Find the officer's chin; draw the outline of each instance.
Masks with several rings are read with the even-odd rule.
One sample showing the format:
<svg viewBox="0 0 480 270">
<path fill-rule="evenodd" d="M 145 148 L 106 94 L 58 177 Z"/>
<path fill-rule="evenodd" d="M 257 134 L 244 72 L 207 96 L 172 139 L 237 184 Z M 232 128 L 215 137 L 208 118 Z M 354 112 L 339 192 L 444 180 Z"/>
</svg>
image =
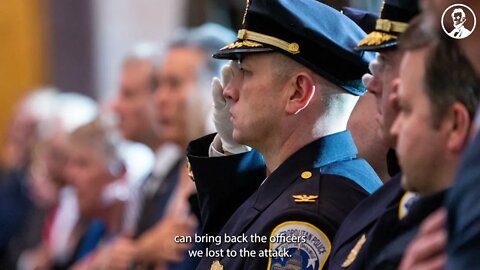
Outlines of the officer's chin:
<svg viewBox="0 0 480 270">
<path fill-rule="evenodd" d="M 234 127 L 232 135 L 234 141 L 239 144 L 242 144 L 242 139 L 238 131 L 238 129 L 237 131 Z"/>
<path fill-rule="evenodd" d="M 409 191 L 415 193 L 419 192 L 419 190 L 418 185 L 419 185 L 418 181 L 411 176 L 409 178 L 408 174 L 404 173 L 403 172 L 401 180 L 401 184 L 404 190 Z"/>
<path fill-rule="evenodd" d="M 234 128 L 232 136 L 234 141 L 239 144 L 243 145 L 247 145 L 246 141 L 244 137 L 238 130 Z"/>
</svg>

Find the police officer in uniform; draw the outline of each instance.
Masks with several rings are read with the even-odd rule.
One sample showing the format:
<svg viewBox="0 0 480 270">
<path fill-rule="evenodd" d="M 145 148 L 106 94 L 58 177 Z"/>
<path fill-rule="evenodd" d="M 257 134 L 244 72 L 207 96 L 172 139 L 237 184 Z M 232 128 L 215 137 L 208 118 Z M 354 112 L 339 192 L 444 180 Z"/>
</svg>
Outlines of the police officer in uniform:
<svg viewBox="0 0 480 270">
<path fill-rule="evenodd" d="M 437 41 L 421 28 L 421 22 L 417 19 L 403 37 L 408 42 L 406 55 L 401 64 L 401 77 L 402 83 L 398 93 L 400 111 L 391 129 L 392 135 L 397 137 L 397 148 L 405 174 L 400 185 L 407 190 L 418 192 L 418 198 L 409 201 L 408 196 L 393 196 L 394 192 L 388 192 L 388 184 L 364 201 L 345 219 L 334 243 L 334 254 L 329 268 L 334 269 L 398 269 L 406 247 L 417 233 L 420 222 L 427 216 L 442 205 L 446 189 L 452 182 L 455 165 L 465 143 L 478 100 L 478 92 L 471 69 L 455 47 Z M 374 219 L 361 219 L 381 209 L 387 198 L 391 204 Z M 447 117 L 440 111 L 455 111 L 455 115 L 463 120 Z M 355 221 L 369 220 L 370 224 L 358 227 L 352 223 Z M 429 112 L 426 118 L 424 113 L 418 114 L 421 110 Z M 354 230 L 354 236 L 349 238 L 349 231 Z M 451 71 L 447 71 L 451 66 L 458 67 Z M 425 99 L 425 103 L 412 102 Z M 452 142 L 452 133 L 456 139 Z M 438 100 L 444 102 L 439 105 Z"/>
<path fill-rule="evenodd" d="M 197 269 L 323 269 L 331 249 L 331 241 L 342 219 L 356 204 L 381 185 L 380 180 L 366 161 L 356 158 L 356 149 L 350 134 L 346 129 L 348 118 L 359 96 L 365 92 L 359 77 L 367 70 L 368 54 L 354 52 L 353 47 L 363 36 L 363 31 L 344 15 L 316 1 L 309 0 L 295 1 L 256 0 L 247 2 L 247 8 L 237 41 L 224 47 L 216 54 L 217 58 L 239 60 L 240 64 L 233 63 L 224 74 L 231 73 L 229 82 L 222 85 L 225 104 L 229 104 L 233 128 L 232 137 L 236 142 L 253 147 L 263 155 L 266 167 L 259 165 L 262 161 L 253 154 L 234 155 L 236 163 L 233 168 L 236 179 L 205 179 L 205 171 L 197 170 L 199 164 L 208 165 L 209 137 L 190 143 L 189 153 L 192 175 L 198 190 L 203 221 L 211 225 L 222 203 L 219 197 L 225 199 L 225 205 L 241 204 L 231 216 L 219 214 L 220 219 L 228 219 L 217 235 L 223 238 L 221 243 L 211 243 Z M 240 179 L 245 175 L 264 171 L 260 187 L 258 180 Z M 236 203 L 230 203 L 220 187 L 224 188 Z M 240 189 L 251 184 L 250 192 Z"/>
<path fill-rule="evenodd" d="M 393 81 L 398 77 L 400 62 L 403 54 L 397 47 L 398 39 L 407 28 L 410 20 L 419 13 L 417 0 L 386 0 L 383 4 L 382 11 L 373 31 L 359 43 L 356 49 L 362 51 L 375 51 L 379 53 L 378 57 L 369 65 L 374 77 L 368 74 L 364 76 L 364 82 L 370 93 L 376 96 L 380 128 L 383 138 L 383 142 L 392 149 L 387 158 L 390 174 L 394 176 L 377 191 L 358 205 L 344 220 L 335 237 L 328 269 L 355 269 L 364 270 L 371 257 L 370 252 L 372 248 L 373 236 L 383 218 L 393 216 L 397 217 L 400 208 L 403 216 L 414 199 L 414 194 L 405 191 L 400 182 L 401 178 L 394 150 L 396 143 L 396 136 L 391 135 L 390 130 L 394 120 L 398 113 L 398 107 L 397 100 L 391 101 L 391 96 L 396 94 Z"/>
</svg>

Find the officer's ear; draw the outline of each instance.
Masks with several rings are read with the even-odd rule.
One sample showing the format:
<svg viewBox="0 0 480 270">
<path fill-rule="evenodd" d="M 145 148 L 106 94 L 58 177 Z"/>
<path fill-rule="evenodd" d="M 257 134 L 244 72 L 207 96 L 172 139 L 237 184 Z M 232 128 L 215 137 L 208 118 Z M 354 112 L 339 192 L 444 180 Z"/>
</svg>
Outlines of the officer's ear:
<svg viewBox="0 0 480 270">
<path fill-rule="evenodd" d="M 305 71 L 300 71 L 290 78 L 288 84 L 287 84 L 290 88 L 288 92 L 289 97 L 286 106 L 286 110 L 288 114 L 297 114 L 307 107 L 311 101 L 314 95 L 315 91 L 315 83 L 314 79 L 311 74 Z"/>
<path fill-rule="evenodd" d="M 459 102 L 454 102 L 445 116 L 444 122 L 446 122 L 448 135 L 447 148 L 451 151 L 455 153 L 461 153 L 464 149 L 467 143 L 472 125 L 472 120 L 465 106 Z"/>
</svg>

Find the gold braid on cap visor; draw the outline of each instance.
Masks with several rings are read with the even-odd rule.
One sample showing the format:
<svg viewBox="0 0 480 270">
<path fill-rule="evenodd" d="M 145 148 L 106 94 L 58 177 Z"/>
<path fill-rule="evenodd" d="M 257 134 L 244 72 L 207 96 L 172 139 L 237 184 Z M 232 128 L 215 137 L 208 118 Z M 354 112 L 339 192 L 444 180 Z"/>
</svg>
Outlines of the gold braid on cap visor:
<svg viewBox="0 0 480 270">
<path fill-rule="evenodd" d="M 376 24 L 375 30 L 379 30 L 370 33 L 362 40 L 358 44 L 359 47 L 364 46 L 380 45 L 388 41 L 397 39 L 397 36 L 390 34 L 384 32 L 388 32 L 403 33 L 409 25 L 406 23 L 399 22 L 382 19 L 377 19 Z"/>
<path fill-rule="evenodd" d="M 276 47 L 286 51 L 292 54 L 296 54 L 300 53 L 299 46 L 296 42 L 290 43 L 280 39 L 274 37 L 248 30 L 244 29 L 239 29 L 237 37 L 242 40 L 229 45 L 221 49 L 230 49 L 236 47 L 240 47 L 243 45 L 249 47 L 258 47 L 263 46 L 256 42 L 259 42 Z"/>
</svg>

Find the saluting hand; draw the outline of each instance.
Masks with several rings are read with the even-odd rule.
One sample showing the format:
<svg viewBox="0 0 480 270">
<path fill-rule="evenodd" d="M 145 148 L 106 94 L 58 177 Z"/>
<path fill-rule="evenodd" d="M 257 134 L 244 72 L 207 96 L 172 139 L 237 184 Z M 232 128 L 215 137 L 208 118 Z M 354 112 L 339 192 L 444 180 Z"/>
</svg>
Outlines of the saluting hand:
<svg viewBox="0 0 480 270">
<path fill-rule="evenodd" d="M 222 68 L 222 76 L 221 80 L 215 76 L 212 81 L 212 92 L 214 103 L 214 114 L 213 112 L 215 126 L 221 141 L 223 151 L 234 154 L 250 151 L 248 146 L 236 143 L 233 138 L 233 127 L 230 118 L 230 112 L 231 100 L 227 99 L 223 96 L 223 90 L 230 82 L 234 76 L 240 72 L 239 64 L 235 61 L 231 61 Z"/>
</svg>

